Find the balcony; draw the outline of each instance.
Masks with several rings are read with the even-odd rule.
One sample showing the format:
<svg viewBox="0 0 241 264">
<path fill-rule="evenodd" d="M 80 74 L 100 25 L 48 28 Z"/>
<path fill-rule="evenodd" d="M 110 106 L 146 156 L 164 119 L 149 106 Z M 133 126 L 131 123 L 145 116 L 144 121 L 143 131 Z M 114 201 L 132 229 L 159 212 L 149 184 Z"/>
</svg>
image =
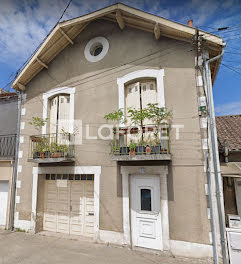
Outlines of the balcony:
<svg viewBox="0 0 241 264">
<path fill-rule="evenodd" d="M 1 160 L 5 160 L 14 159 L 15 155 L 16 139 L 16 135 L 14 134 L 12 135 L 0 135 L 0 158 Z"/>
<path fill-rule="evenodd" d="M 62 132 L 58 134 L 52 134 L 38 135 L 30 136 L 30 144 L 29 157 L 28 161 L 38 163 L 54 163 L 73 162 L 75 161 L 74 154 L 74 135 L 67 133 L 63 134 Z"/>
<path fill-rule="evenodd" d="M 114 128 L 113 133 L 114 133 L 113 140 L 111 147 L 111 159 L 117 161 L 130 161 L 165 160 L 171 160 L 171 156 L 169 150 L 169 130 L 167 126 L 162 126 L 158 128 L 152 125 L 147 125 L 139 128 L 137 127 Z"/>
</svg>

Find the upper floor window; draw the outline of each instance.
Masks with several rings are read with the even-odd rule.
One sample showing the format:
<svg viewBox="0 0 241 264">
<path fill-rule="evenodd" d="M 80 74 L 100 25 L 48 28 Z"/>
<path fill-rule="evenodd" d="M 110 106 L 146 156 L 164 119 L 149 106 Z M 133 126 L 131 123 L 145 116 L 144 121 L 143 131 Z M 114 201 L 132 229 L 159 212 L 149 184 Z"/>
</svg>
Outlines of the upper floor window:
<svg viewBox="0 0 241 264">
<path fill-rule="evenodd" d="M 156 81 L 157 80 L 153 79 L 141 80 L 140 81 L 128 84 L 125 88 L 125 110 L 127 122 L 128 125 L 130 125 L 130 120 L 128 120 L 128 110 L 129 108 L 142 109 L 146 107 L 150 103 L 157 103 L 157 94 Z"/>
<path fill-rule="evenodd" d="M 56 134 L 61 133 L 64 129 L 64 131 L 69 132 L 70 109 L 70 96 L 65 94 L 60 94 L 50 99 L 49 124 L 50 133 Z"/>
</svg>

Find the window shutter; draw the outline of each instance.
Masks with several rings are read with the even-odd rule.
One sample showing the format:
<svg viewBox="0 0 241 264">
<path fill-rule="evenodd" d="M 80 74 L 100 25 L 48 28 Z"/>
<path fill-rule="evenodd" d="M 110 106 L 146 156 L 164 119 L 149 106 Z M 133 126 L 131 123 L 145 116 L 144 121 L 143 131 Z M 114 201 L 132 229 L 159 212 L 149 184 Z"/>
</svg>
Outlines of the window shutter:
<svg viewBox="0 0 241 264">
<path fill-rule="evenodd" d="M 58 96 L 57 96 L 52 99 L 51 98 L 50 105 L 50 113 L 49 117 L 50 116 L 49 120 L 50 124 L 50 132 L 51 134 L 55 134 L 57 131 L 57 108 L 58 108 L 57 104 L 58 100 Z"/>
<path fill-rule="evenodd" d="M 58 130 L 60 134 L 62 130 L 62 129 L 67 132 L 69 132 L 69 127 L 70 109 L 70 105 L 68 101 L 69 97 L 69 95 L 60 95 L 59 98 L 59 117 L 58 115 L 59 122 L 59 126 Z"/>
<path fill-rule="evenodd" d="M 126 115 L 127 123 L 128 126 L 131 125 L 131 122 L 130 118 L 127 117 L 128 115 L 128 108 L 131 108 L 140 109 L 140 94 L 139 90 L 140 88 L 140 84 L 138 81 L 137 83 L 133 83 L 127 86 L 126 89 L 126 96 L 125 107 L 125 111 Z"/>
</svg>

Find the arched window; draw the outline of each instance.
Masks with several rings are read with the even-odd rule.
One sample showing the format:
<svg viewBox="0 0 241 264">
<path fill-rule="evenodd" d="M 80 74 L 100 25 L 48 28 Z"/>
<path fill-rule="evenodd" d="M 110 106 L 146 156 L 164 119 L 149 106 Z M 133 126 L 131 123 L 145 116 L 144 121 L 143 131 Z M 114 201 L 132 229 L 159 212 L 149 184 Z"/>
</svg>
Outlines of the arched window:
<svg viewBox="0 0 241 264">
<path fill-rule="evenodd" d="M 42 134 L 51 133 L 61 133 L 62 128 L 65 132 L 73 133 L 74 127 L 74 105 L 75 87 L 60 87 L 49 91 L 43 94 L 43 117 L 44 119 L 48 118 L 48 122 L 42 129 Z"/>
</svg>

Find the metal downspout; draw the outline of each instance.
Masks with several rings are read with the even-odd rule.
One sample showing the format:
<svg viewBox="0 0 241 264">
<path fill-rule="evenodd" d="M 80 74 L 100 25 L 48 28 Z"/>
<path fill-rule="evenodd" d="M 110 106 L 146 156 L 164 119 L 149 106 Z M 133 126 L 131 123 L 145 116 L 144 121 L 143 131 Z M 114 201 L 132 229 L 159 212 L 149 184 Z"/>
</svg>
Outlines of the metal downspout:
<svg viewBox="0 0 241 264">
<path fill-rule="evenodd" d="M 212 187 L 211 174 L 209 162 L 208 155 L 208 153 L 207 152 L 206 159 L 206 169 L 208 184 L 209 201 L 210 211 L 211 225 L 212 235 L 213 251 L 214 259 L 214 263 L 217 264 L 218 264 L 218 253 L 216 237 L 215 235 L 216 231 L 216 227 L 214 218 L 214 214 L 213 201 L 211 193 L 212 193 Z"/>
<path fill-rule="evenodd" d="M 17 128 L 16 145 L 15 150 L 15 154 L 14 171 L 14 175 L 12 185 L 11 205 L 11 209 L 10 226 L 10 230 L 13 231 L 14 229 L 14 224 L 15 206 L 16 187 L 17 174 L 18 172 L 18 165 L 19 147 L 20 129 L 21 114 L 22 100 L 22 92 L 20 91 L 18 95 L 18 111 Z"/>
<path fill-rule="evenodd" d="M 209 66 L 210 62 L 212 62 L 222 57 L 224 53 L 224 48 L 226 47 L 223 47 L 221 54 L 211 59 L 209 59 L 205 60 L 204 64 L 206 81 L 207 86 L 208 104 L 208 108 L 210 123 L 210 130 L 211 136 L 212 152 L 214 169 L 215 179 L 216 191 L 217 203 L 218 211 L 219 223 L 221 239 L 221 246 L 222 250 L 223 262 L 225 264 L 227 263 L 225 234 L 224 227 L 224 221 L 222 209 L 221 194 L 220 186 L 219 182 L 218 161 L 216 153 L 217 145 L 216 146 L 215 134 L 214 125 L 215 127 L 214 111 L 211 93 L 211 80 L 209 70 Z"/>
</svg>

